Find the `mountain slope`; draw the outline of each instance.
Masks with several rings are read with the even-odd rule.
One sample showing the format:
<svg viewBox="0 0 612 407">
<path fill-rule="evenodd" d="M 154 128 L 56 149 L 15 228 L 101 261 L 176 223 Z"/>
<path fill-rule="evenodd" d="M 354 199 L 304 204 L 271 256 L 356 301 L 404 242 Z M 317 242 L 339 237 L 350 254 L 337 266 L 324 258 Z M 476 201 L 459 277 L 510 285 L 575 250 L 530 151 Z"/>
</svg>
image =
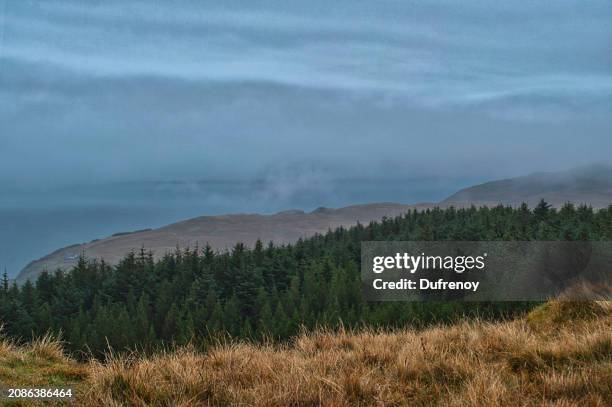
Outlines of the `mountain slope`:
<svg viewBox="0 0 612 407">
<path fill-rule="evenodd" d="M 490 205 L 496 205 L 500 203 L 508 205 L 518 205 L 524 202 L 533 206 L 542 199 L 558 207 L 567 202 L 578 204 L 585 203 L 597 208 L 606 207 L 612 203 L 612 167 L 598 165 L 573 169 L 561 172 L 544 172 L 508 179 L 489 182 L 467 188 L 459 191 L 441 202 L 441 206 Z"/>
</svg>

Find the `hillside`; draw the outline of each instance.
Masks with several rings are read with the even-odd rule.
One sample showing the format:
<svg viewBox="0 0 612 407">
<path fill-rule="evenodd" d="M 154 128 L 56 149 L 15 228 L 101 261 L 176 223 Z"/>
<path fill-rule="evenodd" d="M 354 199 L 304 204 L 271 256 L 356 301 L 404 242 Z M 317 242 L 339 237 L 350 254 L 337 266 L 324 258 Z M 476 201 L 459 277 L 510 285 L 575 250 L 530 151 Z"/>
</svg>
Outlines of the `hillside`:
<svg viewBox="0 0 612 407">
<path fill-rule="evenodd" d="M 420 330 L 335 332 L 323 331 L 300 335 L 289 345 L 262 345 L 235 342 L 221 343 L 206 352 L 187 347 L 150 356 L 135 354 L 120 356 L 112 355 L 104 362 L 91 361 L 81 365 L 62 355 L 58 345 L 47 340 L 22 348 L 6 343 L 0 345 L 0 378 L 8 385 L 29 387 L 51 383 L 48 372 L 56 372 L 55 386 L 73 386 L 76 395 L 73 404 L 106 406 L 229 405 L 262 406 L 444 405 L 457 406 L 512 405 L 606 406 L 612 404 L 612 308 L 609 302 L 573 303 L 555 301 L 544 305 L 519 319 L 496 323 L 472 321 Z M 16 364 L 20 370 L 6 370 Z"/>
<path fill-rule="evenodd" d="M 524 202 L 534 207 L 542 198 L 554 206 L 559 207 L 568 202 L 579 204 L 584 203 L 597 208 L 606 207 L 612 203 L 612 167 L 600 166 L 589 166 L 561 172 L 546 172 L 536 173 L 525 176 L 489 182 L 462 189 L 441 202 L 441 206 L 463 206 L 472 204 L 493 206 L 500 203 L 508 205 L 519 205 Z"/>
<path fill-rule="evenodd" d="M 79 254 L 85 252 L 89 258 L 102 258 L 110 264 L 116 264 L 129 251 L 144 247 L 153 251 L 157 259 L 178 247 L 192 247 L 197 244 L 202 246 L 208 243 L 213 249 L 221 250 L 232 247 L 236 242 L 242 242 L 251 247 L 258 238 L 264 242 L 273 241 L 277 244 L 294 242 L 300 238 L 306 237 L 342 226 L 348 227 L 360 222 L 364 224 L 386 217 L 395 217 L 412 208 L 424 207 L 428 205 L 406 205 L 391 203 L 376 203 L 378 204 L 358 205 L 336 209 L 321 208 L 309 213 L 298 210 L 290 210 L 271 215 L 249 214 L 237 214 L 217 216 L 204 216 L 187 220 L 156 229 L 139 231 L 132 233 L 119 233 L 107 238 L 80 245 L 73 245 L 56 251 L 27 265 L 18 275 L 17 281 L 22 282 L 37 275 L 45 269 L 52 271 L 58 268 L 68 269 L 75 265 Z"/>
<path fill-rule="evenodd" d="M 178 246 L 183 247 L 208 244 L 214 249 L 225 249 L 240 241 L 251 247 L 258 238 L 265 242 L 272 241 L 278 244 L 287 243 L 341 226 L 351 226 L 359 222 L 366 223 L 380 219 L 384 216 L 393 217 L 401 214 L 412 208 L 430 208 L 434 206 L 447 207 L 452 206 L 461 207 L 505 204 L 515 206 L 525 202 L 534 207 L 541 198 L 558 207 L 568 202 L 589 204 L 595 208 L 607 207 L 612 201 L 612 167 L 592 166 L 553 173 L 537 173 L 521 177 L 484 183 L 461 190 L 439 203 L 412 205 L 392 203 L 379 203 L 351 206 L 337 209 L 321 208 L 309 213 L 297 210 L 286 211 L 271 215 L 247 214 L 236 214 L 217 216 L 204 216 L 172 224 L 158 229 L 138 231 L 133 233 L 119 233 L 104 239 L 60 249 L 27 265 L 18 275 L 17 281 L 21 283 L 30 278 L 37 276 L 42 270 L 69 269 L 74 265 L 79 254 L 85 252 L 89 258 L 103 258 L 110 264 L 116 264 L 128 251 L 142 248 L 152 249 L 157 259 Z"/>
</svg>

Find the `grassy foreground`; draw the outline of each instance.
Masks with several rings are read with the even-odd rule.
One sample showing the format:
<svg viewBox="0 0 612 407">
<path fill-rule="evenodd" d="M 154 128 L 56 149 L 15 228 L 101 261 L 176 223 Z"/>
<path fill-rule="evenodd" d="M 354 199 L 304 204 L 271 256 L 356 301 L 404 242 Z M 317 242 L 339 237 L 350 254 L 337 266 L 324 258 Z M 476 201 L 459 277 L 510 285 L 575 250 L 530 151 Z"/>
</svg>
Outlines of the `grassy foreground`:
<svg viewBox="0 0 612 407">
<path fill-rule="evenodd" d="M 188 348 L 149 357 L 115 356 L 103 363 L 95 361 L 79 364 L 65 357 L 58 343 L 45 338 L 20 349 L 6 342 L 0 344 L 0 382 L 7 386 L 72 386 L 78 390 L 75 405 L 141 406 L 252 405 L 256 406 L 451 405 L 549 405 L 560 406 L 581 405 L 612 406 L 612 304 L 608 302 L 575 303 L 551 302 L 535 310 L 522 319 L 499 323 L 474 321 L 420 331 L 410 330 L 391 332 L 319 332 L 300 336 L 290 345 L 281 347 L 240 343 L 221 345 L 204 354 Z M 30 405 L 23 401 L 13 405 Z"/>
</svg>

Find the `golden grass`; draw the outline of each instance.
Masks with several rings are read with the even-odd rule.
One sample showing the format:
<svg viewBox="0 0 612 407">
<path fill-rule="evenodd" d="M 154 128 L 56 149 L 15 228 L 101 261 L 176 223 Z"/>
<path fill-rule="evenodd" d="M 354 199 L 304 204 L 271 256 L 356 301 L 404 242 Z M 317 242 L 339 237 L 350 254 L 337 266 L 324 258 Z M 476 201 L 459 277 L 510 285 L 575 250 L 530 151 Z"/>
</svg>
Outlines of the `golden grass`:
<svg viewBox="0 0 612 407">
<path fill-rule="evenodd" d="M 0 343 L 0 366 L 4 363 L 6 354 L 26 355 L 82 372 L 78 405 L 95 406 L 332 406 L 484 406 L 499 405 L 522 406 L 536 405 L 555 406 L 612 406 L 612 306 L 603 302 L 579 303 L 551 302 L 535 310 L 525 318 L 501 323 L 466 321 L 455 325 L 435 327 L 425 330 L 337 332 L 321 331 L 302 335 L 286 346 L 239 343 L 220 344 L 204 354 L 189 347 L 148 357 L 137 355 L 111 355 L 106 362 L 94 361 L 78 366 L 61 355 L 61 349 L 48 337 L 22 351 L 7 342 Z"/>
<path fill-rule="evenodd" d="M 256 345 L 245 343 L 224 344 L 204 354 L 188 348 L 147 358 L 132 356 L 117 357 L 106 363 L 91 362 L 86 400 L 91 405 L 178 406 L 218 405 L 272 406 L 435 405 L 447 406 L 534 405 L 566 406 L 573 405 L 612 406 L 612 314 L 607 303 L 576 304 L 553 302 L 535 311 L 525 319 L 501 323 L 465 322 L 448 327 L 437 327 L 421 331 L 407 330 L 396 332 L 319 332 L 300 336 L 289 346 Z"/>
</svg>

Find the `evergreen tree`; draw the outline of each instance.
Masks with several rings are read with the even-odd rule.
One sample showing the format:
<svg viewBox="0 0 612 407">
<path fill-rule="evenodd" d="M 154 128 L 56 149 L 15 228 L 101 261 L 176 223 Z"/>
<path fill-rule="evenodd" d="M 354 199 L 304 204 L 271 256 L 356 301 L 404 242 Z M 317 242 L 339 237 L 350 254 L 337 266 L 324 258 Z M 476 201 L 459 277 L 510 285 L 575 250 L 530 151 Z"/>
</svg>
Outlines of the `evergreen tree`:
<svg viewBox="0 0 612 407">
<path fill-rule="evenodd" d="M 69 347 L 77 357 L 89 349 L 99 356 L 111 346 L 118 351 L 136 348 L 154 350 L 157 345 L 192 341 L 205 343 L 218 335 L 227 334 L 255 339 L 270 337 L 276 340 L 288 340 L 303 325 L 308 328 L 370 325 L 377 327 L 401 327 L 409 324 L 418 326 L 449 321 L 464 315 L 498 318 L 522 312 L 535 304 L 527 303 L 460 303 L 449 301 L 441 303 L 367 303 L 362 300 L 359 265 L 361 240 L 571 240 L 575 241 L 612 240 L 612 207 L 596 210 L 586 206 L 565 205 L 557 211 L 542 200 L 532 211 L 527 205 L 512 207 L 411 210 L 404 215 L 347 229 L 341 228 L 287 245 L 276 246 L 258 241 L 251 250 L 239 243 L 229 252 L 215 253 L 208 245 L 201 249 L 179 249 L 155 261 L 151 252 L 144 249 L 127 254 L 117 266 L 81 257 L 71 271 L 43 272 L 34 283 L 10 284 L 6 270 L 0 286 L 0 323 L 4 325 L 3 334 L 18 340 L 50 331 L 56 334 L 61 331 Z M 573 259 L 578 266 L 584 262 L 584 255 Z"/>
</svg>

